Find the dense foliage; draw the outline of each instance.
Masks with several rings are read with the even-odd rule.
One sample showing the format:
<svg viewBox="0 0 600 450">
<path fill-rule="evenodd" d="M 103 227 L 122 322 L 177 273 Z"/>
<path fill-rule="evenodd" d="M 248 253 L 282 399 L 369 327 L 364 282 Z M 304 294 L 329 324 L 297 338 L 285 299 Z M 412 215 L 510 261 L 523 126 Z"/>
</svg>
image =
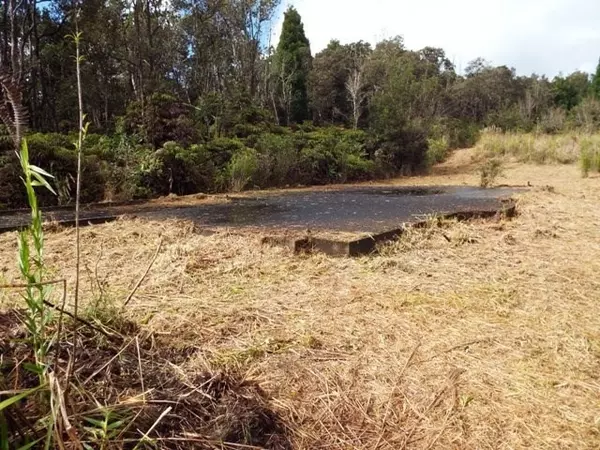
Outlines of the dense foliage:
<svg viewBox="0 0 600 450">
<path fill-rule="evenodd" d="M 550 80 L 543 75 L 519 76 L 513 68 L 495 67 L 481 58 L 470 63 L 460 75 L 442 49 L 429 47 L 416 51 L 407 49 L 401 37 L 384 40 L 373 46 L 364 42 L 345 44 L 335 41 L 313 57 L 300 15 L 294 8 L 287 9 L 279 42 L 272 47 L 269 42 L 272 20 L 279 8 L 279 0 L 102 0 L 70 1 L 0 0 L 0 68 L 23 86 L 24 100 L 29 111 L 31 159 L 54 174 L 58 195 L 41 198 L 42 204 L 71 202 L 75 167 L 74 137 L 70 135 L 76 128 L 76 83 L 72 44 L 63 37 L 77 28 L 82 30 L 84 104 L 91 131 L 86 142 L 84 168 L 84 201 L 142 198 L 160 195 L 351 181 L 419 171 L 443 159 L 449 149 L 473 145 L 482 127 L 550 133 L 577 128 L 592 130 L 600 127 L 600 64 L 595 75 L 577 72 Z M 0 136 L 0 207 L 24 205 L 10 142 Z"/>
</svg>

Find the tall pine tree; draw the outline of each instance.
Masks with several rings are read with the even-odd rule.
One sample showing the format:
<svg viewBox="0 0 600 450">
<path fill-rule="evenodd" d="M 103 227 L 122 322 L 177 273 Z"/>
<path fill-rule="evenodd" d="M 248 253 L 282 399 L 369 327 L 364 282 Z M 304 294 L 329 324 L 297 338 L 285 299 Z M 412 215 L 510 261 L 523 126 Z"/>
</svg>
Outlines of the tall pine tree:
<svg viewBox="0 0 600 450">
<path fill-rule="evenodd" d="M 285 13 L 280 40 L 275 55 L 277 89 L 280 108 L 286 123 L 299 123 L 310 118 L 308 102 L 307 83 L 312 61 L 309 41 L 306 36 L 300 14 L 291 5 Z"/>
</svg>

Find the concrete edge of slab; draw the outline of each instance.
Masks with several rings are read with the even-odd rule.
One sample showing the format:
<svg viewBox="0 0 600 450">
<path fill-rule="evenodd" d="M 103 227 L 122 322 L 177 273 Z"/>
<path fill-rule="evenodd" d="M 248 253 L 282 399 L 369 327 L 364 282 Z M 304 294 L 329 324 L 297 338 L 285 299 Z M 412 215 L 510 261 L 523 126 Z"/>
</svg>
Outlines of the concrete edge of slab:
<svg viewBox="0 0 600 450">
<path fill-rule="evenodd" d="M 316 237 L 307 237 L 265 236 L 261 239 L 263 244 L 281 246 L 289 249 L 295 253 L 305 253 L 320 252 L 331 256 L 352 257 L 367 255 L 375 252 L 380 244 L 392 241 L 401 236 L 408 227 L 422 227 L 427 225 L 427 219 L 401 225 L 401 227 L 355 240 L 340 240 Z M 468 220 L 478 218 L 488 218 L 496 216 L 512 217 L 516 215 L 516 203 L 513 199 L 503 200 L 501 207 L 481 210 L 466 210 L 441 214 L 437 216 L 446 219 Z M 80 226 L 100 224 L 116 221 L 124 215 L 108 215 L 80 220 Z M 71 227 L 75 225 L 75 220 L 71 219 L 54 222 L 48 222 L 44 225 L 56 224 L 66 227 Z M 23 230 L 24 226 L 0 226 L 0 233 Z M 209 236 L 217 233 L 218 231 L 206 228 L 197 228 L 198 233 Z"/>
<path fill-rule="evenodd" d="M 277 245 L 288 248 L 296 253 L 307 253 L 320 252 L 331 256 L 348 257 L 364 256 L 376 252 L 379 245 L 397 239 L 410 227 L 425 227 L 428 223 L 427 219 L 414 222 L 407 223 L 398 228 L 355 240 L 341 240 L 313 237 L 306 237 L 298 239 L 273 236 L 265 236 L 262 241 L 264 244 Z M 446 219 L 468 220 L 480 218 L 487 218 L 499 216 L 512 217 L 516 216 L 516 203 L 512 200 L 506 202 L 499 208 L 480 210 L 468 210 L 441 214 L 437 216 Z"/>
<path fill-rule="evenodd" d="M 123 215 L 107 215 L 105 216 L 100 216 L 91 218 L 81 219 L 80 222 L 80 226 L 85 226 L 108 223 L 113 222 L 119 219 Z M 43 226 L 45 227 L 55 225 L 55 224 L 62 227 L 74 227 L 76 223 L 74 219 L 65 220 L 53 221 L 44 222 Z M 19 225 L 9 225 L 7 226 L 0 226 L 0 234 L 10 232 L 16 231 L 20 231 L 25 229 L 29 226 Z"/>
</svg>

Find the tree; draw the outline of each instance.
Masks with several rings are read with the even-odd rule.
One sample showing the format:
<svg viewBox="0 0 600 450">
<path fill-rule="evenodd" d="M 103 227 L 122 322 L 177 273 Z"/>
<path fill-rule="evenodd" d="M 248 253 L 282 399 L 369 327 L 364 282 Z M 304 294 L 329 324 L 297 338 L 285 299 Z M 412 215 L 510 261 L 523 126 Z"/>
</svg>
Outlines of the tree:
<svg viewBox="0 0 600 450">
<path fill-rule="evenodd" d="M 494 115 L 516 106 L 525 93 L 525 87 L 522 79 L 516 76 L 516 70 L 503 66 L 493 67 L 483 59 L 479 58 L 469 63 L 465 71 L 467 75 L 455 83 L 450 89 L 450 114 L 456 118 L 467 118 L 480 124 L 485 124 L 488 119 Z"/>
<path fill-rule="evenodd" d="M 369 59 L 366 72 L 373 94 L 370 104 L 371 124 L 381 130 L 401 129 L 411 122 L 426 125 L 442 114 L 446 85 L 454 80 L 454 74 L 451 64 L 447 62 L 444 53 L 433 49 L 417 52 L 406 50 L 401 37 L 379 43 Z"/>
<path fill-rule="evenodd" d="M 275 69 L 279 96 L 286 123 L 299 123 L 309 118 L 308 92 L 307 90 L 308 78 L 312 63 L 309 41 L 305 35 L 303 24 L 300 15 L 291 5 L 285 13 L 280 40 L 275 55 Z"/>
<path fill-rule="evenodd" d="M 544 77 L 540 77 L 533 75 L 525 79 L 526 89 L 524 95 L 519 101 L 519 112 L 523 123 L 529 126 L 533 126 L 536 121 L 547 111 L 551 103 L 550 82 Z"/>
<path fill-rule="evenodd" d="M 349 46 L 350 58 L 351 62 L 349 75 L 345 85 L 347 91 L 350 98 L 352 109 L 352 122 L 354 129 L 358 129 L 359 121 L 363 113 L 364 104 L 368 96 L 367 87 L 367 83 L 365 79 L 365 72 L 368 62 L 368 58 L 371 52 L 370 45 L 360 42 Z"/>
<path fill-rule="evenodd" d="M 357 128 L 359 120 L 363 115 L 370 89 L 365 72 L 368 60 L 372 52 L 370 45 L 361 41 L 343 46 L 336 40 L 330 42 L 328 47 L 315 56 L 309 82 L 309 95 L 315 119 L 318 123 L 343 124 L 350 123 Z"/>
<path fill-rule="evenodd" d="M 597 66 L 596 71 L 592 78 L 591 85 L 591 93 L 595 98 L 600 99 L 600 59 L 599 62 Z"/>
<path fill-rule="evenodd" d="M 332 40 L 326 48 L 315 56 L 309 80 L 309 90 L 310 104 L 314 114 L 315 123 L 322 124 L 344 123 L 349 115 L 348 103 L 345 89 L 348 73 L 348 56 L 344 46 L 338 41 Z"/>
<path fill-rule="evenodd" d="M 590 82 L 588 74 L 580 71 L 576 71 L 566 77 L 560 76 L 555 77 L 552 83 L 552 89 L 554 97 L 554 102 L 556 106 L 561 107 L 567 110 L 570 110 L 579 104 L 589 91 L 590 87 Z"/>
</svg>

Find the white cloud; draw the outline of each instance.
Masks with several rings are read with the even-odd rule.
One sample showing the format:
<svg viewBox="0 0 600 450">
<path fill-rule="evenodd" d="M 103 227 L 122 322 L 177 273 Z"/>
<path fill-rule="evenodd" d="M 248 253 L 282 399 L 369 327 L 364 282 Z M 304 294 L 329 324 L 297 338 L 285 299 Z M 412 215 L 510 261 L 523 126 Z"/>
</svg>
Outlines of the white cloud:
<svg viewBox="0 0 600 450">
<path fill-rule="evenodd" d="M 595 69 L 600 53 L 600 1 L 595 0 L 336 0 L 285 0 L 284 8 L 291 2 L 301 14 L 313 53 L 322 50 L 332 38 L 345 43 L 361 40 L 375 43 L 383 38 L 402 35 L 408 48 L 417 49 L 427 46 L 442 47 L 459 68 L 464 68 L 471 59 L 481 56 L 498 65 L 507 65 L 516 68 L 519 74 L 542 73 L 552 77 L 560 72 L 569 73 L 578 69 L 590 72 Z M 281 29 L 281 16 L 274 29 L 274 46 Z"/>
</svg>

